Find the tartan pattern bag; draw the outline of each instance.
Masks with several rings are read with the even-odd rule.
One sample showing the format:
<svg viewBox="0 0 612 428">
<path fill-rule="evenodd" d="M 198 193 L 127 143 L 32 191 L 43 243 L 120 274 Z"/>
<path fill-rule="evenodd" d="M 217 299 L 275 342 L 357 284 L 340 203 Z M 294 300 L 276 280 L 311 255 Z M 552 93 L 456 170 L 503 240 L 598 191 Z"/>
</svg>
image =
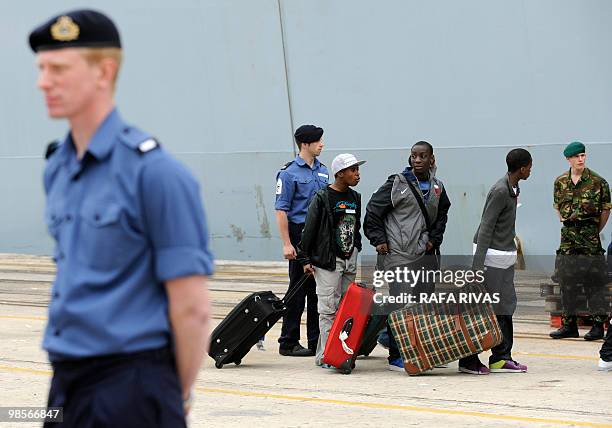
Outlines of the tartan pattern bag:
<svg viewBox="0 0 612 428">
<path fill-rule="evenodd" d="M 466 303 L 462 304 L 443 304 L 425 303 L 394 311 L 389 316 L 389 322 L 403 360 L 405 369 L 411 376 L 433 368 L 437 365 L 446 364 L 464 357 L 487 350 L 501 343 L 502 335 L 495 314 L 491 305 L 487 304 Z M 479 288 L 472 286 L 470 290 L 479 290 Z"/>
</svg>

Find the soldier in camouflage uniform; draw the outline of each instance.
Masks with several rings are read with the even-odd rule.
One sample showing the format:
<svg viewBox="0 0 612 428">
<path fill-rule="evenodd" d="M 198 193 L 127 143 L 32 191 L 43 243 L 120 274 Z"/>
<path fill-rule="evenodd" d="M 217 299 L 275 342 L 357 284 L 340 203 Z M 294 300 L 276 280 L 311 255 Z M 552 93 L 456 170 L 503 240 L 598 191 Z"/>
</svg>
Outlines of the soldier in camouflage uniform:
<svg viewBox="0 0 612 428">
<path fill-rule="evenodd" d="M 554 206 L 562 223 L 560 247 L 557 252 L 556 272 L 561 288 L 563 312 L 563 326 L 549 335 L 555 339 L 579 336 L 576 320 L 576 304 L 580 285 L 584 286 L 590 313 L 593 319 L 593 328 L 584 336 L 584 340 L 594 340 L 603 338 L 603 323 L 606 318 L 606 309 L 604 297 L 604 286 L 607 281 L 605 258 L 599 235 L 607 222 L 612 205 L 608 183 L 594 171 L 585 167 L 586 152 L 584 144 L 575 141 L 565 148 L 564 153 L 570 165 L 570 170 L 558 177 L 554 183 Z"/>
</svg>

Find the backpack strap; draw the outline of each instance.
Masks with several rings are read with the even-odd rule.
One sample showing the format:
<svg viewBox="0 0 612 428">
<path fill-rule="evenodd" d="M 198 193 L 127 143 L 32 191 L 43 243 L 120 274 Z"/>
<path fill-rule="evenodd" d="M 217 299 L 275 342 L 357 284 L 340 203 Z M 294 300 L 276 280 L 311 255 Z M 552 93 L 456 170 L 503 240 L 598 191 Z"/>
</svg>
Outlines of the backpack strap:
<svg viewBox="0 0 612 428">
<path fill-rule="evenodd" d="M 420 193 L 414 186 L 411 181 L 407 179 L 406 181 L 409 187 L 417 201 L 425 220 L 426 226 L 427 231 L 430 232 L 431 230 L 431 223 L 422 197 Z"/>
</svg>

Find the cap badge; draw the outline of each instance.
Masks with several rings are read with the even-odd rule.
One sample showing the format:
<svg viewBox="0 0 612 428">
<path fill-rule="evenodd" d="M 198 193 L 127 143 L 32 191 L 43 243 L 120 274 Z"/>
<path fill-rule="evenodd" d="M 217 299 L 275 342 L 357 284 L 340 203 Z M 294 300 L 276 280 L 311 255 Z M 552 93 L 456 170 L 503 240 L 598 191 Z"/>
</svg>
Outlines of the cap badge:
<svg viewBox="0 0 612 428">
<path fill-rule="evenodd" d="M 51 35 L 54 40 L 66 42 L 75 40 L 79 37 L 80 30 L 79 26 L 68 16 L 61 16 L 51 27 Z"/>
</svg>

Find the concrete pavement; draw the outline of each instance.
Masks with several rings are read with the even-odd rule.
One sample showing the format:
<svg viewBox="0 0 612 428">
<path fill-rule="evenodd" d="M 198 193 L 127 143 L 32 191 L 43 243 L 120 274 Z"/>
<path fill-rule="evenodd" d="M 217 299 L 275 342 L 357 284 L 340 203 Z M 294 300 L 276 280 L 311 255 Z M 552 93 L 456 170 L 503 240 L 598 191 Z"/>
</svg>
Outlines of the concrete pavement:
<svg viewBox="0 0 612 428">
<path fill-rule="evenodd" d="M 358 360 L 356 370 L 349 376 L 316 367 L 312 358 L 280 357 L 276 342 L 281 328 L 277 324 L 266 337 L 266 351 L 251 350 L 240 366 L 228 365 L 220 370 L 214 368 L 213 360 L 207 357 L 197 382 L 195 406 L 189 418 L 190 427 L 217 427 L 240 426 L 258 427 L 401 426 L 612 426 L 612 409 L 609 396 L 612 389 L 612 374 L 596 371 L 598 351 L 602 341 L 586 342 L 581 338 L 559 341 L 548 339 L 547 315 L 543 311 L 544 302 L 535 291 L 540 278 L 525 273 L 519 285 L 519 307 L 515 327 L 515 358 L 529 366 L 529 374 L 492 374 L 488 376 L 472 376 L 458 373 L 456 364 L 415 377 L 387 370 L 385 349 L 377 347 L 370 357 Z M 54 265 L 46 258 L 0 255 L 0 397 L 0 406 L 44 406 L 51 372 L 44 352 L 40 349 L 41 337 L 45 324 L 49 287 Z M 249 291 L 270 289 L 282 295 L 286 287 L 286 270 L 282 264 L 257 264 L 250 266 L 228 263 L 219 266 L 217 275 L 210 282 L 214 308 L 215 324 Z M 0 423 L 0 427 L 10 426 L 23 427 L 28 425 Z"/>
</svg>

